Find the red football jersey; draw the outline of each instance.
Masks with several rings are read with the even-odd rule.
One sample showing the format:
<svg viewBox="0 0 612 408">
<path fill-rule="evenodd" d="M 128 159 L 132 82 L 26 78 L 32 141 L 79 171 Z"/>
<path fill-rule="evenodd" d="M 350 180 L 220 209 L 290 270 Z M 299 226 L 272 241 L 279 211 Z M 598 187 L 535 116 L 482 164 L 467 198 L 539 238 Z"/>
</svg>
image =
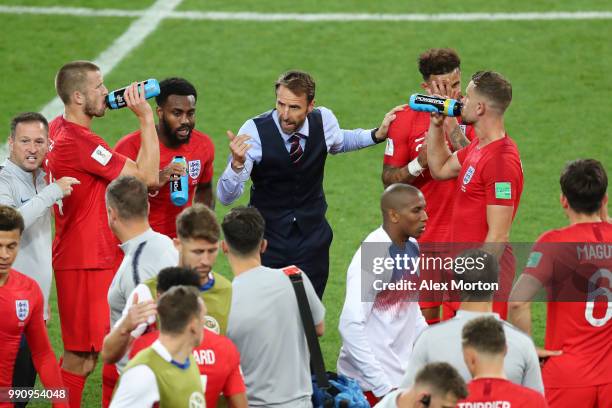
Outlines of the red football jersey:
<svg viewBox="0 0 612 408">
<path fill-rule="evenodd" d="M 214 146 L 209 136 L 194 129 L 191 135 L 189 142 L 172 149 L 160 142 L 160 170 L 166 167 L 172 160 L 174 156 L 183 156 L 187 162 L 187 167 L 189 178 L 189 198 L 187 204 L 181 207 L 175 205 L 171 202 L 169 183 L 161 187 L 158 192 L 149 194 L 150 209 L 149 220 L 151 227 L 156 231 L 172 238 L 176 237 L 176 228 L 175 221 L 178 214 L 185 208 L 191 205 L 197 185 L 211 182 L 213 175 Z M 141 142 L 141 132 L 137 131 L 124 136 L 115 147 L 116 151 L 134 160 L 137 157 Z"/>
<path fill-rule="evenodd" d="M 513 383 L 505 379 L 495 378 L 479 378 L 471 381 L 468 385 L 468 397 L 457 404 L 457 408 L 478 408 L 482 407 L 509 408 L 545 408 L 548 406 L 543 395 L 533 390 Z M 488 403 L 486 405 L 481 403 Z"/>
<path fill-rule="evenodd" d="M 384 164 L 399 168 L 405 166 L 417 157 L 422 146 L 425 142 L 430 122 L 430 114 L 426 112 L 418 112 L 407 107 L 398 113 L 389 128 L 384 160 Z M 426 200 L 426 210 L 428 217 L 427 228 L 418 241 L 423 242 L 450 242 L 450 223 L 451 219 L 455 184 L 454 180 L 447 180 L 437 181 L 432 178 L 430 171 L 427 169 L 411 184 L 420 189 Z M 469 141 L 474 137 L 473 129 L 470 125 L 465 131 Z"/>
<path fill-rule="evenodd" d="M 32 353 L 32 357 L 42 382 L 46 388 L 58 388 L 63 387 L 59 366 L 51 347 L 43 317 L 44 302 L 42 293 L 36 281 L 14 270 L 10 270 L 8 278 L 0 288 L 0 313 L 2 317 L 0 321 L 0 366 L 0 387 L 12 387 L 14 365 L 17 355 L 22 335 L 24 333 Z M 0 403 L 0 407 L 13 407 L 12 403 Z"/>
<path fill-rule="evenodd" d="M 456 182 L 455 197 L 452 215 L 451 242 L 484 242 L 488 231 L 486 212 L 487 205 L 514 206 L 513 218 L 518 208 L 523 188 L 523 173 L 517 145 L 507 136 L 480 148 L 478 139 L 473 140 L 469 146 L 457 152 L 457 157 L 462 167 Z"/>
<path fill-rule="evenodd" d="M 547 317 L 545 341 L 545 348 L 551 350 L 562 350 L 564 354 L 549 358 L 543 368 L 543 378 L 546 387 L 556 388 L 593 386 L 612 383 L 612 298 L 610 294 L 612 290 L 612 224 L 604 222 L 582 223 L 544 233 L 535 244 L 524 272 L 537 278 L 548 290 L 548 294 L 558 301 L 548 301 L 547 306 Z M 574 301 L 579 295 L 585 301 Z M 565 245 L 553 243 L 570 243 Z"/>
<path fill-rule="evenodd" d="M 126 158 L 112 150 L 104 140 L 87 128 L 66 120 L 61 115 L 50 122 L 49 131 L 52 141 L 47 158 L 47 164 L 51 179 L 59 179 L 65 176 L 70 176 L 78 179 L 81 183 L 75 186 L 71 195 L 62 199 L 61 203 L 54 206 L 56 235 L 53 245 L 53 269 L 105 269 L 117 264 L 122 255 L 118 241 L 111 232 L 108 224 L 105 203 L 105 191 L 108 184 L 120 174 L 124 166 Z"/>
<path fill-rule="evenodd" d="M 227 397 L 247 391 L 240 369 L 240 356 L 236 347 L 230 339 L 204 328 L 203 340 L 198 347 L 194 348 L 193 354 L 199 368 L 201 376 L 205 379 L 206 388 L 205 390 L 206 406 L 210 408 L 216 407 L 220 393 Z M 159 336 L 159 331 L 155 330 L 143 335 L 134 341 L 129 356 L 131 360 L 139 351 L 152 345 Z"/>
</svg>

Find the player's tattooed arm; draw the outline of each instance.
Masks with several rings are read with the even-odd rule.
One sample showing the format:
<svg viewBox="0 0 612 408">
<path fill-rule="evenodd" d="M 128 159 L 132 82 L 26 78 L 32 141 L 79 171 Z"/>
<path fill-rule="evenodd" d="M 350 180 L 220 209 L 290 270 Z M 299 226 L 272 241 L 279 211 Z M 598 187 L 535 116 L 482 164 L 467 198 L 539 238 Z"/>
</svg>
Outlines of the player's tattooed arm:
<svg viewBox="0 0 612 408">
<path fill-rule="evenodd" d="M 381 178 L 383 184 L 385 188 L 392 184 L 397 183 L 402 183 L 411 184 L 417 177 L 410 174 L 406 165 L 399 168 L 390 165 L 384 164 Z"/>
<path fill-rule="evenodd" d="M 466 136 L 460 125 L 455 122 L 455 125 L 449 133 L 449 139 L 452 146 L 453 151 L 459 150 L 469 145 L 471 143 Z"/>
</svg>

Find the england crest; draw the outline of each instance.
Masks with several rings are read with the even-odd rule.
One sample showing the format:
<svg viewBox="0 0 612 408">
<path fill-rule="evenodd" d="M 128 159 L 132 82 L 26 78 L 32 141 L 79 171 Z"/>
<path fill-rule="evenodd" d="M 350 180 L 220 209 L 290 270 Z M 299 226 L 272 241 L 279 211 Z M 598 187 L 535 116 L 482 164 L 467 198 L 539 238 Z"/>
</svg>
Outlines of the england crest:
<svg viewBox="0 0 612 408">
<path fill-rule="evenodd" d="M 28 316 L 29 312 L 29 301 L 27 300 L 17 300 L 15 301 L 16 307 L 16 314 L 18 318 L 20 321 L 24 321 Z"/>
<path fill-rule="evenodd" d="M 194 161 L 189 161 L 188 164 L 189 175 L 192 179 L 196 179 L 199 177 L 201 170 L 201 161 L 199 160 L 192 160 Z"/>
<path fill-rule="evenodd" d="M 464 185 L 468 184 L 471 180 L 472 176 L 473 177 L 475 170 L 473 166 L 470 166 L 466 171 L 464 175 L 463 182 Z"/>
</svg>

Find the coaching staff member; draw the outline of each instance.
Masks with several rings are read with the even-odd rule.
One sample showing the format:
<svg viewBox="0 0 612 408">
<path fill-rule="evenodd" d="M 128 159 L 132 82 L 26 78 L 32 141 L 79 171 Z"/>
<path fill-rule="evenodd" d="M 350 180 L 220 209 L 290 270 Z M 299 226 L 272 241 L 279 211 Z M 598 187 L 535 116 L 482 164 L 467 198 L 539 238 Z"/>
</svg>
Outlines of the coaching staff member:
<svg viewBox="0 0 612 408">
<path fill-rule="evenodd" d="M 229 205 L 243 193 L 245 183 L 250 176 L 253 182 L 250 195 L 250 205 L 257 208 L 266 220 L 265 238 L 268 242 L 268 248 L 262 258 L 262 264 L 272 268 L 279 268 L 294 264 L 308 275 L 319 297 L 323 295 L 329 272 L 329 251 L 333 234 L 325 216 L 327 205 L 323 189 L 323 181 L 325 162 L 328 153 L 334 154 L 357 150 L 386 140 L 388 126 L 395 117 L 395 109 L 388 113 L 379 128 L 371 130 L 358 129 L 353 131 L 341 130 L 337 120 L 332 111 L 324 107 L 315 108 L 315 81 L 308 73 L 297 71 L 290 71 L 281 75 L 276 82 L 276 108 L 248 121 L 240 129 L 237 136 L 229 131 L 231 158 L 217 185 L 217 196 L 224 205 Z"/>
<path fill-rule="evenodd" d="M 105 191 L 109 182 L 121 175 L 135 176 L 149 185 L 157 184 L 160 152 L 152 110 L 144 96 L 144 89 L 138 89 L 135 83 L 128 87 L 124 95 L 127 105 L 133 112 L 140 123 L 141 135 L 141 147 L 137 160 L 133 161 L 113 151 L 105 141 L 89 129 L 93 118 L 103 116 L 106 109 L 105 98 L 108 93 L 99 67 L 89 61 L 74 61 L 63 66 L 57 74 L 55 82 L 57 92 L 65 106 L 64 114 L 51 121 L 49 134 L 52 143 L 48 156 L 48 166 L 53 179 L 71 175 L 81 182 L 69 197 L 64 198 L 61 207 L 55 207 L 56 234 L 53 249 L 53 266 L 55 273 L 58 302 L 64 348 L 62 371 L 64 382 L 69 389 L 70 404 L 74 407 L 79 406 L 86 378 L 94 369 L 104 336 L 109 327 L 108 289 L 122 257 L 117 241 L 108 226 L 105 203 Z"/>
</svg>

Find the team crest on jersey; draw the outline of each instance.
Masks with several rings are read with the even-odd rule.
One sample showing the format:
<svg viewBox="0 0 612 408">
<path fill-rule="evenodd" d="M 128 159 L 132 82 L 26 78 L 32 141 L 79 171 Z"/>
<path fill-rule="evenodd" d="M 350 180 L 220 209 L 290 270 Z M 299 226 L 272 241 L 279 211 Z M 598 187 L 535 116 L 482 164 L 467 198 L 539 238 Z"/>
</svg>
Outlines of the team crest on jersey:
<svg viewBox="0 0 612 408">
<path fill-rule="evenodd" d="M 190 395 L 189 400 L 189 408 L 205 408 L 206 406 L 205 399 L 202 393 L 200 392 L 194 392 Z"/>
<path fill-rule="evenodd" d="M 15 301 L 16 305 L 16 313 L 17 317 L 20 321 L 24 321 L 28 316 L 29 312 L 29 301 L 27 300 L 17 300 Z"/>
<path fill-rule="evenodd" d="M 463 180 L 463 184 L 466 185 L 470 182 L 474 174 L 475 170 L 473 166 L 469 166 L 469 167 L 465 173 L 464 176 Z"/>
<path fill-rule="evenodd" d="M 214 317 L 207 315 L 205 317 L 204 327 L 216 333 L 216 334 L 220 334 L 220 325 L 217 320 Z"/>
<path fill-rule="evenodd" d="M 201 161 L 199 160 L 192 160 L 194 161 L 189 161 L 188 164 L 189 176 L 194 179 L 196 179 L 199 177 L 201 170 Z"/>
</svg>

